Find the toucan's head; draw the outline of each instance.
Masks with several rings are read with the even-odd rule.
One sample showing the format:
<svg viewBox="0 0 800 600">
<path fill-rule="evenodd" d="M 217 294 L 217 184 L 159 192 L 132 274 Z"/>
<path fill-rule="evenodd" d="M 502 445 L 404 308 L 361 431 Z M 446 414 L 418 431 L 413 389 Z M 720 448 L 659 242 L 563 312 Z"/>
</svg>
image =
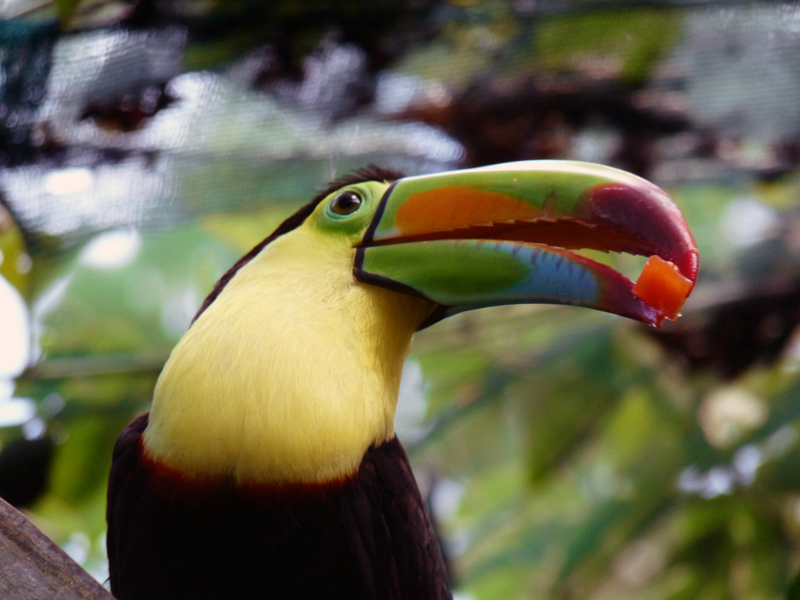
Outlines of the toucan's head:
<svg viewBox="0 0 800 600">
<path fill-rule="evenodd" d="M 610 167 L 573 161 L 525 161 L 446 173 L 400 178 L 397 174 L 376 169 L 363 169 L 302 209 L 255 249 L 255 253 L 279 236 L 298 227 L 307 228 L 352 256 L 354 277 L 361 282 L 428 299 L 438 306 L 421 326 L 462 311 L 503 304 L 534 303 L 573 304 L 617 314 L 657 326 L 664 318 L 675 319 L 697 280 L 699 253 L 681 212 L 663 190 L 638 177 Z M 577 249 L 620 252 L 651 257 L 635 284 L 612 269 L 571 251 Z M 204 307 L 217 296 L 213 292 Z"/>
<path fill-rule="evenodd" d="M 144 445 L 150 455 L 161 462 L 195 476 L 224 476 L 251 482 L 321 482 L 352 475 L 368 447 L 391 439 L 401 371 L 414 331 L 457 312 L 502 304 L 525 303 L 571 304 L 611 312 L 654 325 L 677 316 L 697 277 L 698 259 L 695 243 L 679 210 L 661 189 L 637 177 L 609 167 L 569 161 L 532 161 L 408 178 L 370 169 L 338 183 L 295 214 L 241 260 L 219 282 L 201 308 L 192 327 L 175 348 L 159 380 Z M 636 284 L 614 270 L 573 252 L 580 248 L 650 256 Z"/>
</svg>

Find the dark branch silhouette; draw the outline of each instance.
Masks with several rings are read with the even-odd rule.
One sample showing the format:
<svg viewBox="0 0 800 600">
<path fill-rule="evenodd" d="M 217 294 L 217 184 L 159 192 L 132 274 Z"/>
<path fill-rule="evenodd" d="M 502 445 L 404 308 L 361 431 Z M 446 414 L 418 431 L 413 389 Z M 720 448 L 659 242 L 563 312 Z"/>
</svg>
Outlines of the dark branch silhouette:
<svg viewBox="0 0 800 600">
<path fill-rule="evenodd" d="M 4 500 L 0 499 L 0 592 L 0 598 L 11 600 L 40 600 L 46 598 L 57 598 L 61 600 L 113 600 L 113 596 L 23 515 Z"/>
</svg>

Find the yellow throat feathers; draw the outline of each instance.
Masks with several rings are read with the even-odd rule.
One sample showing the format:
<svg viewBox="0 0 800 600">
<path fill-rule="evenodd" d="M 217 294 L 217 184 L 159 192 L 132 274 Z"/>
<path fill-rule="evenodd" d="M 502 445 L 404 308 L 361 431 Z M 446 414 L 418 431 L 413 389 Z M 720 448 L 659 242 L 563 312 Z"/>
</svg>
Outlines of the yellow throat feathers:
<svg viewBox="0 0 800 600">
<path fill-rule="evenodd" d="M 196 478 L 225 477 L 240 483 L 283 483 L 326 482 L 355 474 L 366 450 L 392 438 L 401 372 L 414 332 L 434 307 L 424 300 L 357 282 L 352 273 L 354 254 L 351 240 L 302 226 L 274 240 L 238 272 L 175 347 L 157 383 L 148 427 L 144 434 L 144 450 L 153 459 Z"/>
</svg>

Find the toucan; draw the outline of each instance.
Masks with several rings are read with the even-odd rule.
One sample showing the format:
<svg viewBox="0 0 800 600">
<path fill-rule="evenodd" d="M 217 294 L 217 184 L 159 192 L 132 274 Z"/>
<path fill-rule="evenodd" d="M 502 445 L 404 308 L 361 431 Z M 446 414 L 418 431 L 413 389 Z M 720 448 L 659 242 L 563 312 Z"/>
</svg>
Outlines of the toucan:
<svg viewBox="0 0 800 600">
<path fill-rule="evenodd" d="M 107 503 L 110 586 L 118 600 L 199 599 L 439 599 L 452 597 L 442 553 L 403 448 L 393 430 L 402 367 L 415 332 L 451 315 L 476 308 L 515 303 L 550 303 L 576 305 L 614 313 L 652 325 L 677 317 L 698 276 L 698 250 L 681 212 L 664 191 L 644 179 L 610 167 L 571 161 L 526 161 L 407 178 L 372 166 L 338 181 L 288 219 L 236 263 L 217 283 L 159 374 L 150 413 L 139 416 L 123 431 L 114 449 Z M 580 253 L 581 248 L 649 256 L 637 283 Z"/>
</svg>

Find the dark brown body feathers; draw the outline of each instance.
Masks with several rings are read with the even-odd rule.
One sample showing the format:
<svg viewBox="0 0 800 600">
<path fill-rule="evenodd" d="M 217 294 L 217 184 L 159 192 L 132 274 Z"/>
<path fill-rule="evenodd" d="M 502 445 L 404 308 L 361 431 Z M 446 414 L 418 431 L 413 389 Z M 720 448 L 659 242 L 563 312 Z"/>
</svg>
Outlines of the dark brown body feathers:
<svg viewBox="0 0 800 600">
<path fill-rule="evenodd" d="M 330 484 L 238 487 L 223 481 L 198 483 L 154 462 L 142 454 L 141 437 L 149 417 L 143 414 L 131 423 L 122 434 L 115 449 L 108 494 L 108 546 L 112 591 L 119 600 L 258 598 L 442 599 L 451 597 L 440 549 L 402 446 L 396 439 L 368 450 L 356 477 Z"/>
</svg>

